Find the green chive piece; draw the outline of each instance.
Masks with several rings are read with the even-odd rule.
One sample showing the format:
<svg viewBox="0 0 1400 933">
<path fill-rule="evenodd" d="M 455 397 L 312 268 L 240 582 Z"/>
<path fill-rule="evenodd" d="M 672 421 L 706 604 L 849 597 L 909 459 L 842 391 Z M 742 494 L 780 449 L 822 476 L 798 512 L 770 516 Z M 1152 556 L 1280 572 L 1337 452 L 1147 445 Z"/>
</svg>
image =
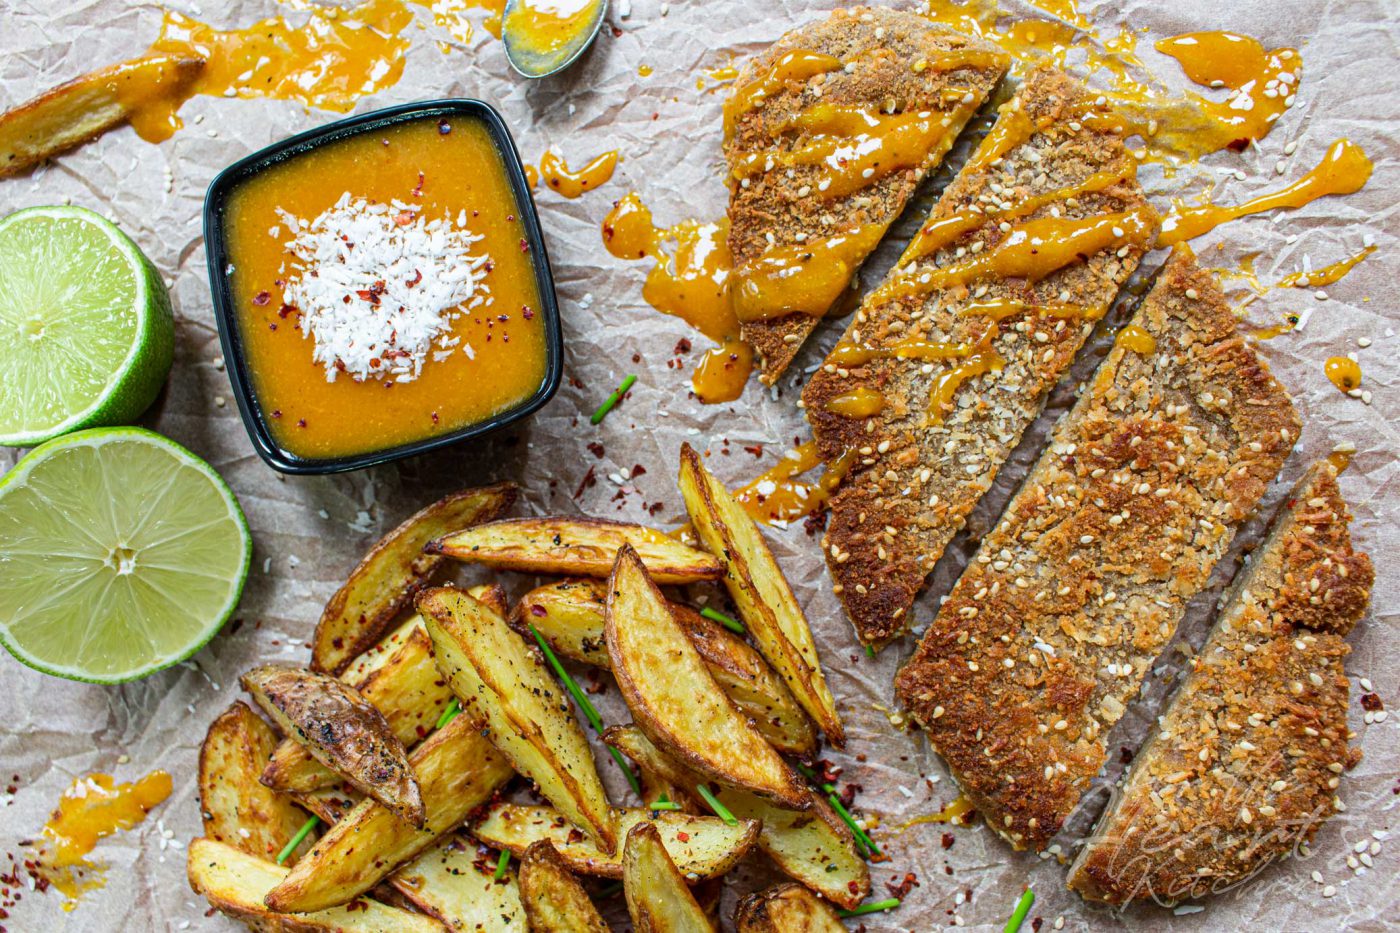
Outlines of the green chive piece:
<svg viewBox="0 0 1400 933">
<path fill-rule="evenodd" d="M 647 809 L 654 811 L 679 811 L 682 805 L 663 798 L 648 805 Z"/>
<path fill-rule="evenodd" d="M 312 830 L 320 821 L 319 817 L 313 815 L 307 820 L 277 856 L 276 863 L 280 865 L 286 861 Z"/>
<path fill-rule="evenodd" d="M 865 830 L 859 826 L 835 793 L 828 791 L 828 801 L 852 830 L 856 837 L 872 854 L 879 856 L 883 854 L 879 848 Z"/>
<path fill-rule="evenodd" d="M 434 728 L 435 730 L 443 728 L 445 726 L 460 713 L 461 709 L 459 701 L 455 696 L 449 702 L 438 720 Z"/>
<path fill-rule="evenodd" d="M 720 624 L 736 634 L 741 635 L 746 634 L 746 629 L 741 623 L 729 616 L 710 607 L 705 607 L 701 612 L 702 616 Z"/>
<path fill-rule="evenodd" d="M 619 386 L 598 408 L 590 417 L 590 423 L 596 427 L 603 419 L 622 398 L 637 380 L 637 375 L 629 375 L 624 378 Z"/>
<path fill-rule="evenodd" d="M 842 909 L 837 911 L 838 915 L 844 918 L 853 917 L 898 908 L 901 904 L 901 900 L 897 898 L 890 898 L 880 901 L 861 905 L 853 909 Z"/>
<path fill-rule="evenodd" d="M 601 718 L 596 709 L 562 665 L 552 649 L 533 624 L 529 624 L 529 629 L 551 667 L 564 684 L 596 732 L 604 731 Z M 619 751 L 609 746 L 611 755 L 622 770 L 634 792 L 640 797 L 642 793 L 639 781 Z"/>
<path fill-rule="evenodd" d="M 875 650 L 873 645 L 867 644 L 865 647 L 865 651 L 868 657 L 875 658 Z"/>
<path fill-rule="evenodd" d="M 504 878 L 511 858 L 510 850 L 502 850 L 499 855 L 496 869 L 493 876 L 494 880 L 500 881 Z"/>
<path fill-rule="evenodd" d="M 1005 925 L 1004 933 L 1018 933 L 1034 902 L 1035 898 L 1033 891 L 1028 888 L 1021 895 L 1011 916 Z"/>
<path fill-rule="evenodd" d="M 701 783 L 697 787 L 697 792 L 705 802 L 723 822 L 730 826 L 738 826 L 738 820 L 728 808 L 724 806 L 705 784 Z"/>
</svg>

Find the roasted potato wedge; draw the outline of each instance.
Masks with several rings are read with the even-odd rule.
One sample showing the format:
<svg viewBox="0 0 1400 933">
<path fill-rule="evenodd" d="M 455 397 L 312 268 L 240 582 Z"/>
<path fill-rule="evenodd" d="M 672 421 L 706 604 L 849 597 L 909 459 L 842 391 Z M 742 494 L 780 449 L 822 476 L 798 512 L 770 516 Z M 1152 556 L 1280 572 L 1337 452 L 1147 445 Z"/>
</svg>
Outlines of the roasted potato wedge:
<svg viewBox="0 0 1400 933">
<path fill-rule="evenodd" d="M 815 752 L 817 736 L 810 720 L 785 685 L 759 653 L 742 640 L 689 607 L 670 602 L 671 612 L 690 638 L 714 679 L 739 712 L 751 720 L 758 731 L 779 751 L 801 756 Z M 585 663 L 611 668 L 603 632 L 607 590 L 605 581 L 569 580 L 547 584 L 526 593 L 517 605 L 512 625 L 525 635 L 532 624 L 558 653 Z"/>
<path fill-rule="evenodd" d="M 756 524 L 721 483 L 705 469 L 696 451 L 687 444 L 682 447 L 679 488 L 700 543 L 724 562 L 724 581 L 748 630 L 761 651 L 834 746 L 844 746 L 844 730 L 825 679 L 807 621 L 783 573 L 773 557 Z"/>
<path fill-rule="evenodd" d="M 621 853 L 605 854 L 553 807 L 498 804 L 472 827 L 472 834 L 487 845 L 523 856 L 530 845 L 542 839 L 550 841 L 565 863 L 576 873 L 619 879 L 622 875 Z M 755 843 L 759 830 L 758 822 L 743 819 L 734 827 L 719 819 L 672 812 L 651 813 L 641 808 L 623 808 L 616 812 L 618 829 L 622 835 L 643 820 L 655 824 L 672 859 L 683 873 L 702 879 L 722 875 L 739 862 Z"/>
<path fill-rule="evenodd" d="M 508 870 L 501 879 L 494 878 L 495 864 L 481 864 L 475 843 L 454 834 L 447 837 L 390 876 L 389 882 L 407 902 L 443 922 L 455 933 L 493 933 L 504 930 L 525 931 L 524 914 L 520 891 L 513 873 Z"/>
<path fill-rule="evenodd" d="M 548 670 L 538 652 L 509 627 L 505 620 L 480 602 L 453 588 L 434 588 L 421 595 L 418 605 L 434 644 L 437 664 L 460 701 L 465 714 L 482 722 L 483 731 L 521 773 L 535 782 L 544 796 L 608 852 L 615 851 L 618 840 L 613 815 L 590 749 L 567 695 Z"/>
<path fill-rule="evenodd" d="M 407 912 L 367 898 L 345 905 L 290 916 L 268 909 L 264 904 L 265 894 L 285 878 L 289 870 L 270 861 L 263 860 L 234 847 L 211 839 L 200 838 L 192 841 L 187 852 L 187 873 L 191 888 L 208 899 L 215 908 L 263 933 L 441 933 L 447 929 L 436 919 Z"/>
<path fill-rule="evenodd" d="M 142 115 L 142 110 L 162 101 L 176 104 L 187 95 L 207 64 L 205 58 L 153 55 L 104 68 L 78 77 L 0 115 L 0 178 L 24 172 L 39 162 L 90 141 L 105 132 Z"/>
<path fill-rule="evenodd" d="M 360 792 L 386 806 L 407 821 L 421 827 L 425 818 L 423 801 L 402 742 L 395 735 L 382 714 L 357 691 L 329 675 L 275 665 L 264 665 L 246 672 L 240 680 L 245 690 L 287 735 L 302 743 L 315 759 L 341 776 Z"/>
<path fill-rule="evenodd" d="M 530 845 L 521 861 L 519 872 L 520 893 L 530 933 L 608 933 L 609 929 L 580 883 L 569 870 L 550 842 L 542 840 Z"/>
<path fill-rule="evenodd" d="M 469 587 L 467 593 L 502 618 L 508 618 L 510 614 L 508 596 L 504 588 L 499 584 L 494 583 Z"/>
<path fill-rule="evenodd" d="M 786 883 L 747 895 L 740 901 L 735 917 L 736 933 L 845 933 L 846 928 L 833 908 L 811 891 L 799 884 Z"/>
<path fill-rule="evenodd" d="M 267 904 L 275 910 L 291 912 L 311 911 L 342 904 L 366 891 L 463 822 L 471 812 L 482 805 L 513 775 L 508 762 L 480 733 L 477 721 L 460 714 L 422 743 L 409 758 L 422 795 L 426 818 L 422 829 L 405 822 L 375 800 L 365 799 L 329 829 L 313 848 L 267 896 Z"/>
<path fill-rule="evenodd" d="M 497 521 L 450 534 L 431 543 L 427 550 L 461 560 L 522 572 L 607 578 L 619 548 L 628 543 L 634 547 L 658 583 L 685 584 L 717 579 L 724 573 L 720 563 L 709 554 L 682 543 L 660 531 L 644 526 L 591 518 L 569 518 L 557 517 Z"/>
<path fill-rule="evenodd" d="M 293 793 L 289 796 L 300 806 L 318 817 L 328 826 L 340 821 L 364 799 L 359 793 L 350 788 L 342 782 L 339 786 L 320 789 L 304 793 Z"/>
<path fill-rule="evenodd" d="M 431 641 L 421 620 L 415 616 L 358 659 L 341 677 L 383 715 L 393 734 L 407 749 L 431 731 L 452 696 L 434 662 Z M 261 777 L 266 786 L 288 793 L 308 793 L 336 786 L 343 780 L 341 776 L 317 761 L 306 747 L 294 739 L 288 738 L 278 745 Z"/>
<path fill-rule="evenodd" d="M 423 551 L 426 544 L 451 531 L 499 518 L 514 503 L 519 491 L 513 483 L 464 490 L 446 497 L 419 511 L 377 542 L 354 569 L 349 578 L 326 605 L 313 637 L 312 669 L 339 674 L 360 654 L 375 644 L 386 629 L 402 611 L 411 606 L 416 595 L 427 586 L 444 558 Z"/>
<path fill-rule="evenodd" d="M 804 812 L 786 811 L 748 792 L 721 786 L 711 791 L 735 817 L 762 822 L 758 845 L 782 871 L 842 907 L 851 908 L 863 901 L 872 890 L 868 865 L 859 855 L 849 828 L 817 794 L 812 796 L 812 808 Z M 658 750 L 636 726 L 613 727 L 605 731 L 602 739 L 632 760 L 644 774 L 653 773 L 694 795 L 702 777 Z"/>
<path fill-rule="evenodd" d="M 236 702 L 210 724 L 200 751 L 198 769 L 200 807 L 205 835 L 212 840 L 228 844 L 264 859 L 273 859 L 306 820 L 306 815 L 289 800 L 263 786 L 258 779 L 265 761 L 278 742 L 271 727 L 242 702 Z M 310 848 L 312 840 L 307 840 L 288 858 L 291 863 Z"/>
<path fill-rule="evenodd" d="M 745 789 L 793 810 L 809 808 L 811 795 L 800 777 L 725 697 L 633 549 L 625 545 L 619 552 L 610 584 L 606 610 L 605 633 L 612 668 L 622 694 L 638 725 L 656 745 L 694 770 L 723 783 Z"/>
<path fill-rule="evenodd" d="M 655 827 L 648 823 L 639 823 L 630 830 L 625 841 L 623 859 L 624 894 L 636 933 L 712 933 L 714 928 L 669 856 Z"/>
</svg>

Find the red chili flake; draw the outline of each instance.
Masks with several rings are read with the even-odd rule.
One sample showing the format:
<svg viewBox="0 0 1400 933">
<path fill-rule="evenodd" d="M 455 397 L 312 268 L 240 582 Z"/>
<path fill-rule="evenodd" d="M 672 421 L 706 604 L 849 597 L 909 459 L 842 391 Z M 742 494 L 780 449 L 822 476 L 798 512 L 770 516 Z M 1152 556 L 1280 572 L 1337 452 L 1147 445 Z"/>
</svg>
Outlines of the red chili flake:
<svg viewBox="0 0 1400 933">
<path fill-rule="evenodd" d="M 581 831 L 575 828 L 571 828 L 568 835 L 567 841 L 571 844 L 575 844 L 582 841 L 585 837 Z"/>
<path fill-rule="evenodd" d="M 524 306 L 522 309 L 522 315 L 526 321 L 533 320 L 534 312 L 529 306 Z"/>
<path fill-rule="evenodd" d="M 896 875 L 894 880 L 884 885 L 893 897 L 903 899 L 908 895 L 912 888 L 920 886 L 915 872 L 907 872 L 901 879 Z"/>
<path fill-rule="evenodd" d="M 305 428 L 307 425 L 306 419 L 302 418 L 297 420 L 297 427 L 301 428 Z"/>
<path fill-rule="evenodd" d="M 394 218 L 397 226 L 406 226 L 414 222 L 416 215 L 413 211 L 403 210 Z"/>
<path fill-rule="evenodd" d="M 415 269 L 415 277 L 411 279 L 406 280 L 406 286 L 410 288 L 414 287 L 422 281 L 423 276 L 421 270 Z"/>
<path fill-rule="evenodd" d="M 441 135 L 449 135 L 452 131 L 451 124 L 445 119 L 441 119 L 438 124 L 438 130 Z"/>
<path fill-rule="evenodd" d="M 362 289 L 355 292 L 361 299 L 366 301 L 375 306 L 380 304 L 379 296 L 371 289 Z"/>
<path fill-rule="evenodd" d="M 431 413 L 431 419 L 433 424 L 438 424 L 440 419 L 439 418 L 439 414 L 435 411 Z"/>
<path fill-rule="evenodd" d="M 605 453 L 605 448 L 602 443 L 594 441 L 587 444 L 587 449 L 597 458 L 601 459 Z"/>
<path fill-rule="evenodd" d="M 282 413 L 280 409 L 276 409 L 271 413 L 273 418 L 282 418 Z"/>
<path fill-rule="evenodd" d="M 269 324 L 269 330 L 275 331 L 278 329 L 278 325 L 274 322 Z"/>
<path fill-rule="evenodd" d="M 641 362 L 641 357 L 640 353 L 634 353 L 632 357 L 632 362 L 635 364 Z"/>
<path fill-rule="evenodd" d="M 754 445 L 750 446 L 744 446 L 744 450 L 757 458 L 761 458 L 763 451 L 763 447 L 760 445 Z"/>
<path fill-rule="evenodd" d="M 282 304 L 278 311 L 279 318 L 285 318 L 290 314 L 298 311 L 299 309 L 295 306 L 286 304 Z"/>
<path fill-rule="evenodd" d="M 514 214 L 509 214 L 506 218 L 508 222 L 514 222 L 516 218 Z"/>
<path fill-rule="evenodd" d="M 656 502 L 647 507 L 647 510 L 650 515 L 655 515 L 664 509 L 664 503 Z"/>
<path fill-rule="evenodd" d="M 573 495 L 573 499 L 578 499 L 586 489 L 595 486 L 597 482 L 595 468 L 591 466 L 585 474 Z"/>
<path fill-rule="evenodd" d="M 690 353 L 692 349 L 692 345 L 689 339 L 685 338 L 681 338 L 674 347 L 673 354 L 677 356 Z"/>
<path fill-rule="evenodd" d="M 1384 709 L 1384 704 L 1380 697 L 1375 693 L 1365 693 L 1360 698 L 1360 702 L 1363 709 L 1373 712 L 1379 711 Z"/>
<path fill-rule="evenodd" d="M 949 832 L 944 832 L 941 837 L 941 845 L 944 850 L 951 849 L 955 842 L 955 837 L 953 833 Z"/>
<path fill-rule="evenodd" d="M 413 197 L 421 198 L 422 194 L 422 190 L 425 179 L 424 173 L 420 171 L 418 174 L 418 184 L 412 191 Z"/>
<path fill-rule="evenodd" d="M 264 290 L 257 293 L 255 297 L 252 299 L 252 303 L 257 306 L 267 305 L 270 300 L 270 293 Z"/>
<path fill-rule="evenodd" d="M 530 610 L 532 615 L 542 617 L 546 615 L 547 611 L 543 606 L 536 604 L 532 605 Z"/>
<path fill-rule="evenodd" d="M 523 253 L 528 253 L 530 249 L 529 245 L 526 239 L 521 238 L 519 242 L 521 251 Z"/>
<path fill-rule="evenodd" d="M 683 831 L 677 831 L 676 837 L 679 841 L 684 842 L 688 842 L 690 838 L 689 834 Z"/>
</svg>

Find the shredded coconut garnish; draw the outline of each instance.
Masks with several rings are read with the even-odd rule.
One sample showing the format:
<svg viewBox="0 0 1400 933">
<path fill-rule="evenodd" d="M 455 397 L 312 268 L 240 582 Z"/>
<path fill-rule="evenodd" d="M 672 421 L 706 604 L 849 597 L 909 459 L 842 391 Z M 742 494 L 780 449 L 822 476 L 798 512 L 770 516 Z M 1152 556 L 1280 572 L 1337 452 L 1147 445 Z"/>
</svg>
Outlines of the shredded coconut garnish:
<svg viewBox="0 0 1400 933">
<path fill-rule="evenodd" d="M 278 217 L 294 235 L 286 249 L 294 258 L 283 292 L 283 313 L 298 312 L 302 337 L 314 339 L 313 360 L 322 365 L 330 383 L 343 371 L 356 380 L 390 378 L 403 383 L 417 378 L 430 355 L 437 362 L 449 357 L 461 340 L 451 335 L 453 322 L 464 312 L 489 301 L 483 276 L 489 257 L 471 254 L 472 245 L 483 238 L 467 230 L 465 210 L 455 219 L 428 220 L 421 215 L 421 207 L 396 200 L 386 203 L 354 198 L 347 192 L 330 208 L 308 223 L 279 208 Z"/>
</svg>

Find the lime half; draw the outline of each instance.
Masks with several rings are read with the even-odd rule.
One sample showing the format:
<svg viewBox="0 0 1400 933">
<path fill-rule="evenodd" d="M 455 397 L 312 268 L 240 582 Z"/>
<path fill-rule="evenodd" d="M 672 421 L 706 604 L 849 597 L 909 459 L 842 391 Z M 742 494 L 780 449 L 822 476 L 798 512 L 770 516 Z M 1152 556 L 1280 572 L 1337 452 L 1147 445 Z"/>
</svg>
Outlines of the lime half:
<svg viewBox="0 0 1400 933">
<path fill-rule="evenodd" d="M 0 406 L 0 445 L 31 446 L 80 427 L 131 423 L 152 403 L 170 370 L 173 352 L 173 319 L 168 292 L 153 266 L 125 233 L 95 213 L 76 207 L 41 207 L 18 211 L 0 220 Z"/>
<path fill-rule="evenodd" d="M 251 558 L 251 538 L 241 508 L 231 491 L 209 465 L 168 439 L 140 428 L 98 428 L 66 435 L 34 449 L 0 480 L 0 642 L 20 661 L 43 672 L 75 680 L 114 684 L 142 677 L 189 657 L 215 634 L 238 604 Z"/>
</svg>

